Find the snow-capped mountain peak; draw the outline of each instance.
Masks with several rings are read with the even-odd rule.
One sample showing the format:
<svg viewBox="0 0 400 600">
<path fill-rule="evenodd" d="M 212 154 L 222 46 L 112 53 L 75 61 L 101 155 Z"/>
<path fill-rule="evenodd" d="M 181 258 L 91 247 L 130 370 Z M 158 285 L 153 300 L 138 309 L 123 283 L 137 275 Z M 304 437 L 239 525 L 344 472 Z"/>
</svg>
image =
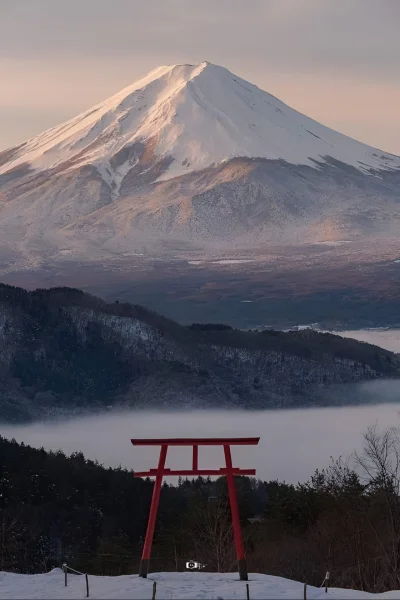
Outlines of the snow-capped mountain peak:
<svg viewBox="0 0 400 600">
<path fill-rule="evenodd" d="M 367 235 L 399 234 L 400 222 L 398 207 L 400 175 L 400 158 L 367 146 L 322 125 L 291 108 L 273 96 L 219 66 L 204 62 L 195 65 L 159 66 L 143 78 L 76 117 L 0 154 L 0 236 L 4 253 L 19 265 L 42 263 L 62 257 L 99 260 L 120 255 L 180 245 L 239 248 L 270 243 L 351 240 Z"/>
<path fill-rule="evenodd" d="M 253 157 L 271 159 L 282 159 L 290 163 L 314 166 L 328 156 L 361 170 L 400 168 L 400 158 L 381 152 L 321 125 L 291 108 L 268 93 L 234 75 L 226 69 L 204 61 L 196 65 L 159 66 L 143 78 L 113 96 L 67 122 L 31 139 L 11 153 L 11 158 L 0 167 L 0 175 L 25 163 L 35 170 L 51 169 L 64 165 L 70 169 L 87 165 L 94 165 L 116 194 L 126 173 L 136 164 L 137 157 L 129 156 L 128 148 L 136 143 L 151 145 L 150 152 L 159 160 L 168 160 L 168 167 L 158 179 L 167 179 L 203 169 L 235 157 Z M 112 160 L 124 149 L 129 157 L 125 160 Z"/>
</svg>

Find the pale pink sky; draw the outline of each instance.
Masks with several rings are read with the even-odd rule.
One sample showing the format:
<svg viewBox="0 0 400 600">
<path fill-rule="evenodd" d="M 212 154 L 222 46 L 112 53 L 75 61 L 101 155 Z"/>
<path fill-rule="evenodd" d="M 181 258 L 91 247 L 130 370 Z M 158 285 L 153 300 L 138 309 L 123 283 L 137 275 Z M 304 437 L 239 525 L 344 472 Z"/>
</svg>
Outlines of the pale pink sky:
<svg viewBox="0 0 400 600">
<path fill-rule="evenodd" d="M 84 110 L 129 84 L 159 64 L 196 63 L 205 60 L 220 64 L 278 97 L 290 105 L 327 125 L 381 149 L 400 155 L 400 2 L 393 0 L 201 0 L 65 0 L 0 0 L 0 150 L 18 143 Z"/>
</svg>

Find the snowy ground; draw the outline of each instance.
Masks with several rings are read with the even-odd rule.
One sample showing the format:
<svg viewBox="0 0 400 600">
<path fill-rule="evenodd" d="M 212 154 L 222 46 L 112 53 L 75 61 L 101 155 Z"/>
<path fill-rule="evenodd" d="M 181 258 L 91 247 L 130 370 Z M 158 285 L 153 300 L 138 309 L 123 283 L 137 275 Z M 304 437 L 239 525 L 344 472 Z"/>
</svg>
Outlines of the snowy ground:
<svg viewBox="0 0 400 600">
<path fill-rule="evenodd" d="M 156 599 L 163 599 L 246 599 L 246 584 L 238 580 L 238 575 L 233 573 L 227 574 L 187 572 L 183 573 L 155 573 L 146 580 L 140 578 L 136 575 L 113 577 L 101 577 L 89 576 L 90 598 L 105 599 L 147 599 L 152 597 L 153 580 L 157 582 Z M 86 597 L 85 579 L 81 576 L 68 575 L 68 587 L 64 587 L 64 575 L 59 568 L 48 573 L 35 575 L 24 575 L 0 572 L 0 598 L 5 599 L 77 599 Z M 290 600 L 303 599 L 303 584 L 282 578 L 259 574 L 250 574 L 249 579 L 250 599 L 276 600 L 285 599 Z M 360 598 L 395 599 L 400 598 L 400 592 L 396 591 L 376 595 L 357 591 L 331 588 L 326 595 L 325 590 L 320 588 L 307 587 L 307 598 L 312 599 L 322 598 L 343 600 Z"/>
</svg>

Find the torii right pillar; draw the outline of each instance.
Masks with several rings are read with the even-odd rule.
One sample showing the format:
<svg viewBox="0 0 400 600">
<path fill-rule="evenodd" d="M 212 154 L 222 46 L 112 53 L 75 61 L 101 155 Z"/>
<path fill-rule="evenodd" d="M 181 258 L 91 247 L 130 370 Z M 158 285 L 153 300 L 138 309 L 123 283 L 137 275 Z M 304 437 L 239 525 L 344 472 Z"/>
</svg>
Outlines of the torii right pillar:
<svg viewBox="0 0 400 600">
<path fill-rule="evenodd" d="M 226 465 L 226 472 L 228 492 L 230 502 L 234 540 L 236 550 L 240 580 L 248 581 L 248 573 L 242 536 L 241 531 L 239 511 L 238 507 L 237 496 L 234 478 L 230 446 L 228 445 L 224 445 L 224 450 Z"/>
</svg>

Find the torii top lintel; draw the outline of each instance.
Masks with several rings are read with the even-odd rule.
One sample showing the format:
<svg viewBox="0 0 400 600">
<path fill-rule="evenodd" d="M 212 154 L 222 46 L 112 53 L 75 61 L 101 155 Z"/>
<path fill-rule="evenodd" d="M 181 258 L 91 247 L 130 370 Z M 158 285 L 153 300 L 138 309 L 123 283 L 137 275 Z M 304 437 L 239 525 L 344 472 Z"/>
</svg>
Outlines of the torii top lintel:
<svg viewBox="0 0 400 600">
<path fill-rule="evenodd" d="M 151 445 L 182 446 L 218 445 L 228 446 L 233 445 L 258 445 L 260 437 L 253 437 L 249 438 L 171 438 L 149 439 L 145 439 L 141 438 L 131 439 L 131 443 L 134 445 L 149 446 Z"/>
<path fill-rule="evenodd" d="M 231 474 L 232 475 L 256 475 L 256 469 L 244 469 L 237 467 L 233 467 L 230 452 L 230 445 L 258 445 L 260 437 L 254 438 L 172 438 L 150 439 L 131 439 L 132 444 L 138 446 L 161 446 L 159 463 L 158 468 L 149 469 L 148 471 L 134 472 L 135 477 L 157 476 L 161 477 L 165 476 L 214 475 L 219 476 Z M 165 462 L 167 450 L 169 446 L 192 446 L 193 451 L 192 464 L 192 469 L 187 469 L 172 470 L 165 467 Z M 226 466 L 219 469 L 199 469 L 198 464 L 198 446 L 223 446 L 226 460 Z"/>
</svg>

